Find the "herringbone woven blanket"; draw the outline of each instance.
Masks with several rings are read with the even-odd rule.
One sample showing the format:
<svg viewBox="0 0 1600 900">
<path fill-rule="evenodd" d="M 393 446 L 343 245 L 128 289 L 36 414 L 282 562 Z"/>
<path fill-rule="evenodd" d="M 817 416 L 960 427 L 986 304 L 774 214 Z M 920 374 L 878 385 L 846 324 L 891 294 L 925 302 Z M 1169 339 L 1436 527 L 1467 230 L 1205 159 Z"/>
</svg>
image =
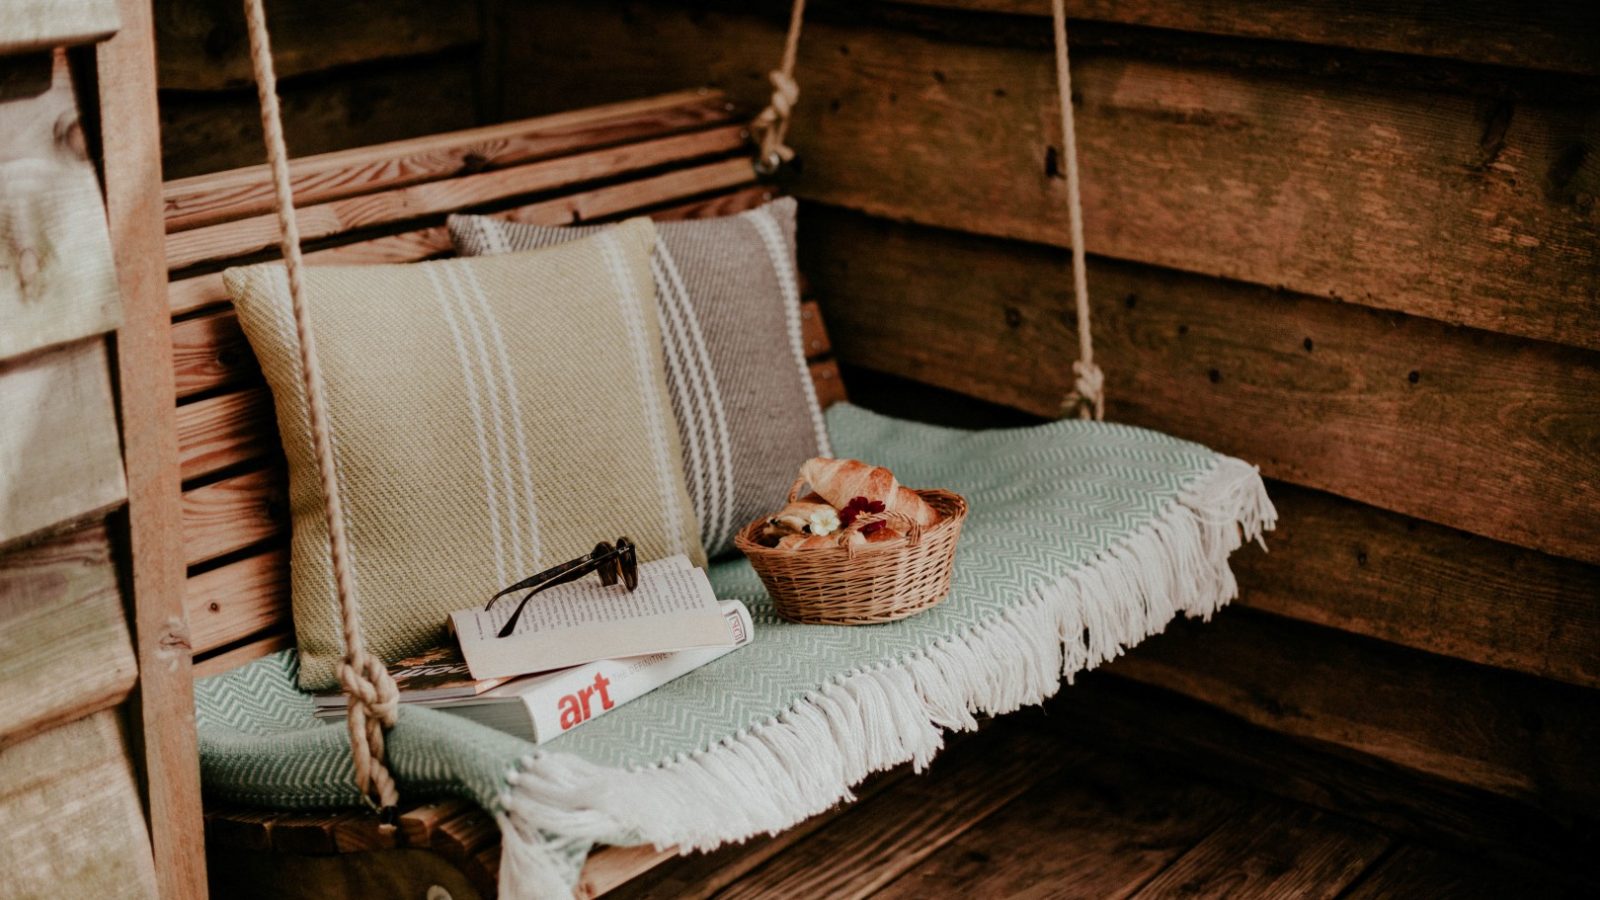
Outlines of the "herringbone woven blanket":
<svg viewBox="0 0 1600 900">
<path fill-rule="evenodd" d="M 971 506 L 948 600 L 928 613 L 892 624 L 853 628 L 792 625 L 777 619 L 750 567 L 741 560 L 712 567 L 718 595 L 745 598 L 758 623 L 754 643 L 539 748 L 438 711 L 405 708 L 389 742 L 390 762 L 408 797 L 447 793 L 468 797 L 495 813 L 504 832 L 501 891 L 507 897 L 567 895 L 593 843 L 678 845 L 688 851 L 785 828 L 850 796 L 849 789 L 869 773 L 907 761 L 923 766 L 938 752 L 943 729 L 975 727 L 974 713 L 1004 713 L 1053 695 L 1061 680 L 1103 662 L 1164 627 L 1176 614 L 1207 617 L 1237 593 L 1227 555 L 1272 526 L 1275 515 L 1255 468 L 1188 442 L 1125 426 L 1069 420 L 1026 429 L 966 432 L 898 421 L 842 403 L 827 418 L 837 452 L 889 466 L 909 485 L 946 487 L 965 494 Z M 355 804 L 345 728 L 315 722 L 310 698 L 295 689 L 295 657 L 288 651 L 198 684 L 197 701 L 204 779 L 208 796 L 275 807 L 299 808 Z"/>
</svg>

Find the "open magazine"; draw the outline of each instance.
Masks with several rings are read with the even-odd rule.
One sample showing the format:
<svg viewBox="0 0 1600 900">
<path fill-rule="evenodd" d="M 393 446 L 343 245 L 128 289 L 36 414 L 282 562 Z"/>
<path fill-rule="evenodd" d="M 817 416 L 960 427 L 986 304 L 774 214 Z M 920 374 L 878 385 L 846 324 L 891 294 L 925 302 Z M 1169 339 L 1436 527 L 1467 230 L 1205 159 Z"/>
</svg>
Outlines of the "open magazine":
<svg viewBox="0 0 1600 900">
<path fill-rule="evenodd" d="M 532 598 L 510 636 L 499 638 L 498 631 L 515 610 L 518 598 L 510 595 L 489 610 L 471 609 L 454 612 L 449 620 L 471 674 L 478 679 L 501 678 L 557 669 L 597 660 L 681 650 L 732 646 L 722 611 L 703 570 L 693 566 L 685 556 L 678 555 L 640 565 L 637 590 L 630 592 L 620 585 L 604 586 L 595 578 L 554 587 Z"/>
<path fill-rule="evenodd" d="M 723 646 L 595 661 L 552 672 L 499 681 L 480 692 L 440 696 L 438 691 L 412 691 L 412 684 L 397 678 L 402 703 L 426 706 L 466 718 L 536 743 L 547 741 L 713 661 L 750 642 L 753 636 L 753 625 L 747 607 L 736 599 L 719 603 L 722 624 L 731 643 Z M 346 713 L 342 694 L 319 696 L 316 715 L 321 718 L 340 718 Z"/>
</svg>

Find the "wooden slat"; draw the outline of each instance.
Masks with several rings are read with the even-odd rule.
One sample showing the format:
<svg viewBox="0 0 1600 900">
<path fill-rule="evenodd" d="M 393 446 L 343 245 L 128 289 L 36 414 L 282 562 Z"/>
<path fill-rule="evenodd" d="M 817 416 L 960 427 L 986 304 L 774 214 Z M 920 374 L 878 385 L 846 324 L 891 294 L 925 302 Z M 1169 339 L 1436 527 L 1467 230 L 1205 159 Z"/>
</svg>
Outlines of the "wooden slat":
<svg viewBox="0 0 1600 900">
<path fill-rule="evenodd" d="M 809 359 L 815 359 L 829 353 L 833 348 L 823 321 L 820 307 L 816 301 L 808 300 L 801 307 L 802 340 L 805 356 Z"/>
<path fill-rule="evenodd" d="M 266 387 L 257 387 L 238 393 L 228 394 L 180 407 L 177 412 L 176 432 L 178 438 L 182 477 L 184 481 L 210 474 L 227 467 L 279 452 L 276 439 L 275 420 L 271 399 Z"/>
<path fill-rule="evenodd" d="M 333 4 L 312 0 L 279 0 L 268 9 L 275 69 L 280 79 L 389 58 L 423 56 L 477 42 L 482 34 L 478 7 L 470 4 L 453 8 L 449 16 L 441 16 L 432 0 L 343 0 Z M 157 5 L 156 36 L 161 52 L 158 59 L 160 87 L 168 90 L 207 91 L 254 88 L 242 5 L 220 0 L 185 0 Z"/>
<path fill-rule="evenodd" d="M 109 364 L 104 338 L 92 337 L 76 343 L 0 363 L 0 473 L 0 545 L 11 543 L 41 530 L 119 504 L 127 495 L 115 411 L 112 404 Z"/>
<path fill-rule="evenodd" d="M 1018 897 L 1039 885 L 1051 885 L 1076 898 L 1125 898 L 1215 829 L 1223 818 L 1239 809 L 1241 801 L 1209 784 L 1097 756 L 1038 785 L 960 836 L 874 896 L 875 900 L 910 900 L 931 897 Z"/>
<path fill-rule="evenodd" d="M 187 563 L 193 566 L 262 542 L 286 531 L 289 525 L 285 475 L 281 469 L 270 468 L 250 472 L 186 491 L 183 496 L 184 555 Z"/>
<path fill-rule="evenodd" d="M 591 900 L 606 894 L 629 881 L 652 871 L 676 858 L 678 853 L 675 848 L 658 849 L 650 845 L 628 847 L 602 847 L 590 855 L 586 860 L 573 893 L 578 900 Z"/>
<path fill-rule="evenodd" d="M 1326 629 L 1241 610 L 1229 610 L 1208 625 L 1178 624 L 1109 666 L 1107 671 L 1206 702 L 1256 725 L 1347 752 L 1380 759 L 1396 767 L 1516 799 L 1558 816 L 1592 816 L 1592 804 L 1600 795 L 1600 721 L 1592 691 L 1502 672 L 1348 636 Z"/>
<path fill-rule="evenodd" d="M 5 184 L 0 204 L 0 280 L 0 360 L 114 329 L 121 318 L 110 245 L 94 167 L 87 156 L 65 53 L 45 54 L 0 61 L 0 178 Z M 28 21 L 13 22 L 9 6 L 4 31 L 9 35 L 14 25 L 27 30 Z"/>
<path fill-rule="evenodd" d="M 337 825 L 353 813 L 349 810 L 287 812 L 275 819 L 269 832 L 274 850 L 294 854 L 330 854 L 338 852 L 334 831 Z"/>
<path fill-rule="evenodd" d="M 258 379 L 260 375 L 259 367 L 234 314 L 231 310 L 174 323 L 172 330 L 173 352 L 177 395 L 179 399 Z"/>
<path fill-rule="evenodd" d="M 195 725 L 189 636 L 183 608 L 184 581 L 177 444 L 169 311 L 165 291 L 168 279 L 162 248 L 160 149 L 152 10 L 148 0 L 118 0 L 123 30 L 96 50 L 106 208 L 125 320 L 117 339 L 122 441 L 128 484 L 129 581 L 140 681 L 135 717 L 151 843 L 160 896 L 173 900 L 207 896 L 197 734 Z"/>
<path fill-rule="evenodd" d="M 1107 374 L 1108 418 L 1167 432 L 1258 463 L 1268 475 L 1507 542 L 1593 562 L 1600 554 L 1600 421 L 1593 398 L 1600 395 L 1600 357 L 1594 353 L 1452 328 L 1432 322 L 1139 266 L 1093 260 L 1095 358 Z M 802 263 L 825 303 L 838 356 L 846 363 L 882 370 L 1044 415 L 1055 415 L 1070 386 L 1070 361 L 1075 354 L 1060 251 L 816 210 L 803 221 Z"/>
<path fill-rule="evenodd" d="M 302 240 L 308 242 L 353 231 L 461 210 L 510 198 L 674 163 L 738 151 L 746 145 L 742 126 L 723 126 L 704 131 L 666 137 L 478 174 L 432 182 L 300 208 L 297 212 Z M 175 232 L 165 241 L 169 266 L 177 268 L 265 251 L 278 245 L 277 220 L 272 214 Z"/>
<path fill-rule="evenodd" d="M 5 11 L 5 28 L 0 31 L 0 56 L 24 52 L 78 44 L 105 39 L 120 27 L 116 0 L 7 0 Z"/>
<path fill-rule="evenodd" d="M 107 710 L 0 750 L 0 835 L 0 872 L 5 873 L 5 895 L 20 898 L 89 897 L 156 898 L 157 885 L 135 771 L 116 711 Z"/>
<path fill-rule="evenodd" d="M 185 602 L 194 654 L 202 654 L 269 629 L 278 630 L 291 625 L 289 555 L 286 549 L 275 548 L 191 577 L 186 585 Z"/>
<path fill-rule="evenodd" d="M 51 727 L 121 703 L 135 685 L 137 671 L 107 530 L 101 522 L 30 547 L 0 555 L 0 746 L 14 743 Z"/>
<path fill-rule="evenodd" d="M 205 815 L 205 834 L 208 850 L 218 846 L 250 850 L 267 850 L 271 848 L 271 827 L 276 820 L 289 814 L 281 810 L 224 806 L 208 805 Z"/>
<path fill-rule="evenodd" d="M 1270 553 L 1239 553 L 1232 561 L 1243 591 L 1243 605 L 1436 653 L 1596 688 L 1600 683 L 1600 567 L 1572 562 L 1421 522 L 1280 482 L 1268 486 L 1283 523 L 1269 538 Z"/>
<path fill-rule="evenodd" d="M 1294 0 L 1263 5 L 1245 0 L 1215 0 L 1202 4 L 1176 0 L 1072 0 L 1065 5 L 1070 18 L 1236 37 L 1261 38 L 1587 74 L 1600 74 L 1600 20 L 1593 5 L 1579 0 L 1564 0 L 1508 6 L 1496 0 L 1464 0 L 1450 4 L 1447 10 L 1424 3 L 1363 2 L 1348 0 Z M 908 0 L 916 5 L 974 11 L 1049 16 L 1048 0 Z"/>
<path fill-rule="evenodd" d="M 194 678 L 200 678 L 220 674 L 284 649 L 295 646 L 293 633 L 278 633 L 267 635 L 259 639 L 232 649 L 196 661 L 193 668 Z"/>
<path fill-rule="evenodd" d="M 440 824 L 465 812 L 472 805 L 469 801 L 451 798 L 418 805 L 402 811 L 399 817 L 399 824 L 406 846 L 423 847 L 431 846 L 433 832 Z"/>
<path fill-rule="evenodd" d="M 724 98 L 717 92 L 697 90 L 602 106 L 531 119 L 298 158 L 290 166 L 296 206 L 304 206 L 522 164 L 725 122 L 731 118 Z M 166 228 L 174 232 L 267 213 L 272 207 L 271 185 L 264 164 L 171 181 L 165 186 Z"/>
<path fill-rule="evenodd" d="M 1502 103 L 1450 91 L 1324 74 L 1346 68 L 1332 60 L 1309 59 L 1302 74 L 1276 67 L 1191 66 L 1113 49 L 1073 59 L 1087 248 L 1094 253 L 1288 289 L 1540 339 L 1600 349 L 1600 227 L 1582 199 L 1595 193 L 1597 171 L 1583 151 L 1595 141 L 1590 117 L 1572 114 L 1557 90 Z M 815 21 L 799 51 L 808 100 L 799 105 L 791 134 L 805 165 L 790 185 L 794 194 L 895 219 L 1056 245 L 1067 243 L 1066 188 L 1050 146 L 1058 141 L 1051 57 L 1046 45 L 1024 48 Z M 514 112 L 532 111 L 541 96 L 567 103 L 598 102 L 641 84 L 701 80 L 765 90 L 744 73 L 765 71 L 783 25 L 772 18 L 725 13 L 689 14 L 671 7 L 606 8 L 544 3 L 510 29 L 507 95 L 529 97 Z M 580 62 L 556 53 L 565 22 L 578 22 L 602 53 Z M 600 76 L 625 67 L 617 83 Z"/>
<path fill-rule="evenodd" d="M 1232 817 L 1134 895 L 1138 898 L 1170 897 L 1177 893 L 1198 897 L 1272 898 L 1289 896 L 1333 900 L 1391 845 L 1391 839 L 1380 832 L 1313 810 L 1270 801 L 1253 810 Z"/>
<path fill-rule="evenodd" d="M 747 160 L 732 159 L 587 191 L 496 213 L 498 217 L 544 225 L 559 225 L 607 219 L 700 194 L 720 192 L 753 182 L 755 176 Z M 447 231 L 441 225 L 415 231 L 348 244 L 305 254 L 308 264 L 348 265 L 409 262 L 449 253 L 451 248 Z M 171 288 L 173 314 L 182 314 L 227 300 L 220 274 L 207 274 L 174 281 Z M 674 209 L 686 215 L 724 201 L 724 197 L 712 197 L 705 201 L 696 201 Z"/>
<path fill-rule="evenodd" d="M 810 364 L 810 372 L 820 406 L 825 410 L 834 404 L 848 399 L 843 381 L 836 361 L 830 359 Z"/>
<path fill-rule="evenodd" d="M 479 68 L 472 52 L 448 52 L 436 55 L 348 68 L 333 77 L 320 77 L 279 83 L 286 142 L 293 156 L 305 156 L 468 128 L 478 124 L 474 100 L 478 88 Z M 260 164 L 264 159 L 257 100 L 253 89 L 223 92 L 165 92 L 160 109 L 163 171 L 168 178 L 183 178 Z"/>
<path fill-rule="evenodd" d="M 717 894 L 719 900 L 755 897 L 796 896 L 866 896 L 885 885 L 968 830 L 1004 804 L 1063 769 L 1081 761 L 1081 757 L 1052 740 L 1020 729 L 995 729 L 937 759 L 924 775 L 904 781 L 866 807 L 856 808 Z M 977 759 L 993 761 L 981 768 L 962 763 Z"/>
</svg>

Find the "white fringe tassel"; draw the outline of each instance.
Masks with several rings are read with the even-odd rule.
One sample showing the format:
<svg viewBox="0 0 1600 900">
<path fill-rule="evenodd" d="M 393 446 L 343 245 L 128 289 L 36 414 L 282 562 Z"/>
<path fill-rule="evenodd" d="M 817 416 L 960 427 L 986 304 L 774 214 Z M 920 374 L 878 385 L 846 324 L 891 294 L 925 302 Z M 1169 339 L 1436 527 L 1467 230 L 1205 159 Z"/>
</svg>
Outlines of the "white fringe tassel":
<svg viewBox="0 0 1600 900">
<path fill-rule="evenodd" d="M 509 776 L 500 821 L 503 833 L 500 892 L 504 898 L 569 897 L 583 849 L 595 842 L 675 845 L 685 852 L 708 849 L 763 833 L 776 833 L 852 797 L 850 788 L 869 774 L 910 760 L 919 772 L 943 746 L 942 729 L 976 729 L 975 713 L 1002 714 L 1052 697 L 1059 686 L 1163 629 L 1178 613 L 1206 619 L 1238 594 L 1228 555 L 1275 525 L 1276 513 L 1255 466 L 1221 456 L 1217 464 L 1159 517 L 1122 542 L 992 619 L 909 658 L 842 675 L 768 721 L 665 764 L 627 771 L 603 767 L 567 754 L 528 755 Z"/>
</svg>

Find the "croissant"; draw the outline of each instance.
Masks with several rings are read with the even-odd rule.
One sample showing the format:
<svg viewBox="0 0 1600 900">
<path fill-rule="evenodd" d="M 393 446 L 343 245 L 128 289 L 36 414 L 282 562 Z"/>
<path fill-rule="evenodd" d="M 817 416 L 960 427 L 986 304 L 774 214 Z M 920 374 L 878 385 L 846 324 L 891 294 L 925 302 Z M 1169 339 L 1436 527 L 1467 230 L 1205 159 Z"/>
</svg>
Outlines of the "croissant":
<svg viewBox="0 0 1600 900">
<path fill-rule="evenodd" d="M 810 518 L 813 514 L 835 512 L 834 508 L 819 495 L 813 492 L 790 503 L 767 519 L 760 532 L 760 537 L 764 543 L 775 543 L 788 536 L 804 535 Z"/>
<path fill-rule="evenodd" d="M 831 548 L 841 546 L 841 540 L 847 535 L 836 532 L 825 535 L 816 535 L 803 533 L 791 534 L 783 537 L 777 542 L 777 547 L 781 549 L 789 549 L 806 550 L 822 548 Z"/>
<path fill-rule="evenodd" d="M 900 485 L 890 469 L 870 465 L 854 459 L 834 459 L 818 457 L 805 462 L 800 469 L 801 480 L 811 484 L 817 495 L 837 507 L 844 508 L 852 498 L 860 496 L 883 502 L 887 512 L 902 514 L 918 525 L 926 527 L 938 521 L 940 515 L 915 492 Z"/>
</svg>

